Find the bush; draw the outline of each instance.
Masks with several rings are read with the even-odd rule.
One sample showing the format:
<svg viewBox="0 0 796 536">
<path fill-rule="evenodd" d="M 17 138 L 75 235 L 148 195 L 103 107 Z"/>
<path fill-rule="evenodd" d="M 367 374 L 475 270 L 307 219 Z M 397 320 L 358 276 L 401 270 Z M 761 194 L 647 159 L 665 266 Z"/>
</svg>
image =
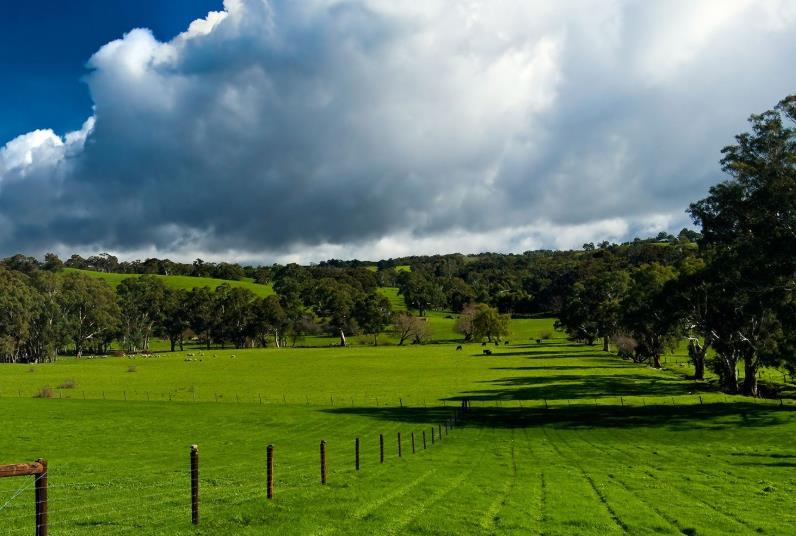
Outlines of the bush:
<svg viewBox="0 0 796 536">
<path fill-rule="evenodd" d="M 34 398 L 51 398 L 55 395 L 53 391 L 50 387 L 46 386 L 39 389 L 39 390 L 34 396 Z"/>
<path fill-rule="evenodd" d="M 73 379 L 67 379 L 58 386 L 59 389 L 73 389 L 77 386 L 77 382 Z"/>
<path fill-rule="evenodd" d="M 541 340 L 548 340 L 553 337 L 551 336 L 553 335 L 551 331 L 547 330 L 544 330 L 540 332 L 539 337 Z"/>
</svg>

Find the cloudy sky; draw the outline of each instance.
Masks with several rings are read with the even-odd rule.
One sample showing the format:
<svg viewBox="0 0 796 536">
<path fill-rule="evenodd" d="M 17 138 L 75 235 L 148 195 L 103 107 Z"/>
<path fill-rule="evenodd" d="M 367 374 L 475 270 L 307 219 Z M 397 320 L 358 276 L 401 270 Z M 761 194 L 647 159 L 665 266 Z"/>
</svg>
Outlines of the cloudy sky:
<svg viewBox="0 0 796 536">
<path fill-rule="evenodd" d="M 675 232 L 689 223 L 684 209 L 722 178 L 718 165 L 720 149 L 746 128 L 747 115 L 770 108 L 796 89 L 796 2 L 785 0 L 646 1 L 344 0 L 108 1 L 65 2 L 36 0 L 15 3 L 0 23 L 0 255 L 110 251 L 126 258 L 157 256 L 255 262 L 315 261 L 331 257 L 373 259 L 417 253 L 500 251 L 578 247 L 586 241 L 621 240 L 665 230 Z"/>
</svg>

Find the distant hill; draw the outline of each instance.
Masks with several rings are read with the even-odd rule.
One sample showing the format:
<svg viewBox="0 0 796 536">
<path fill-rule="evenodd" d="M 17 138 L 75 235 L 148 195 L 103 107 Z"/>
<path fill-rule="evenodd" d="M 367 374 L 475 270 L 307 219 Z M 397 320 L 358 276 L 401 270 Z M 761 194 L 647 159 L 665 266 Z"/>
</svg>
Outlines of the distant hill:
<svg viewBox="0 0 796 536">
<path fill-rule="evenodd" d="M 191 290 L 198 287 L 207 287 L 213 289 L 223 284 L 228 284 L 234 287 L 239 287 L 248 289 L 258 296 L 263 297 L 274 294 L 274 290 L 270 284 L 266 285 L 257 283 L 250 279 L 237 280 L 228 280 L 205 277 L 198 277 L 179 275 L 152 275 L 162 280 L 168 288 Z M 77 272 L 103 280 L 115 288 L 122 280 L 133 277 L 141 277 L 141 274 L 130 274 L 108 273 L 70 268 L 65 268 L 64 271 Z"/>
</svg>

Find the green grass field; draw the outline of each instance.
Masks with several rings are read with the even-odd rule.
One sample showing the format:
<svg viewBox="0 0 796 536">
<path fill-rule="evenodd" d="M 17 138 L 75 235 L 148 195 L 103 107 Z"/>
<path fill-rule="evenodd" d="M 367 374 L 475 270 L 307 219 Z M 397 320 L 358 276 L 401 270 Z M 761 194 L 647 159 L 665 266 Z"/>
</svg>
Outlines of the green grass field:
<svg viewBox="0 0 796 536">
<path fill-rule="evenodd" d="M 679 363 L 659 372 L 559 338 L 537 344 L 526 339 L 552 325 L 549 319 L 514 321 L 513 330 L 528 336 L 483 357 L 481 345 L 434 344 L 425 346 L 191 351 L 145 358 L 62 359 L 50 365 L 0 365 L 1 464 L 47 457 L 49 464 L 51 534 L 111 535 L 116 534 L 587 534 L 788 534 L 796 522 L 793 504 L 796 493 L 796 415 L 793 404 L 721 395 L 684 378 Z M 26 534 L 33 531 L 31 477 L 0 479 L 0 534 Z M 197 529 L 190 525 L 188 455 L 192 443 L 200 447 L 202 522 Z M 462 397 L 473 401 L 462 425 L 431 446 L 431 430 L 448 418 Z M 265 447 L 276 446 L 275 500 L 265 499 Z M 326 487 L 319 484 L 318 450 L 321 439 L 328 443 L 329 479 Z M 362 438 L 362 470 L 354 471 L 354 438 Z M 379 464 L 378 434 L 386 438 L 386 463 Z M 52 398 L 32 398 L 45 385 L 52 388 Z M 402 434 L 403 457 L 397 457 L 397 432 Z M 411 453 L 410 433 L 415 432 L 417 453 Z M 428 449 L 421 448 L 425 430 Z"/>
<path fill-rule="evenodd" d="M 222 284 L 228 284 L 231 286 L 245 288 L 252 291 L 257 296 L 264 297 L 274 293 L 272 286 L 259 284 L 250 279 L 244 279 L 239 281 L 227 280 L 205 277 L 199 277 L 176 275 L 153 275 L 162 280 L 167 287 L 177 289 L 192 290 L 193 288 L 204 287 L 214 289 Z M 96 271 L 65 268 L 64 271 L 79 272 L 105 281 L 115 288 L 123 280 L 132 277 L 139 277 L 139 274 L 125 274 L 96 272 Z"/>
</svg>

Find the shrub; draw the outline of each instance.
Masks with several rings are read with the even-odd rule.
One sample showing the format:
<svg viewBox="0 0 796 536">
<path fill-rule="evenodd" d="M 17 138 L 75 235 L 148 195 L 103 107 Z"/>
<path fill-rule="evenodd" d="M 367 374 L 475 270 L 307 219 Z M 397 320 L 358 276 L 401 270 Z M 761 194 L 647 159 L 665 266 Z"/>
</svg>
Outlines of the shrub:
<svg viewBox="0 0 796 536">
<path fill-rule="evenodd" d="M 551 331 L 547 330 L 544 330 L 540 332 L 539 337 L 541 340 L 548 340 L 553 337 L 551 336 L 553 335 Z"/>
<path fill-rule="evenodd" d="M 58 386 L 59 389 L 73 389 L 77 386 L 77 382 L 73 379 L 67 379 Z"/>
<path fill-rule="evenodd" d="M 50 387 L 46 386 L 39 389 L 39 390 L 34 396 L 34 398 L 51 398 L 55 395 L 53 391 Z"/>
</svg>

